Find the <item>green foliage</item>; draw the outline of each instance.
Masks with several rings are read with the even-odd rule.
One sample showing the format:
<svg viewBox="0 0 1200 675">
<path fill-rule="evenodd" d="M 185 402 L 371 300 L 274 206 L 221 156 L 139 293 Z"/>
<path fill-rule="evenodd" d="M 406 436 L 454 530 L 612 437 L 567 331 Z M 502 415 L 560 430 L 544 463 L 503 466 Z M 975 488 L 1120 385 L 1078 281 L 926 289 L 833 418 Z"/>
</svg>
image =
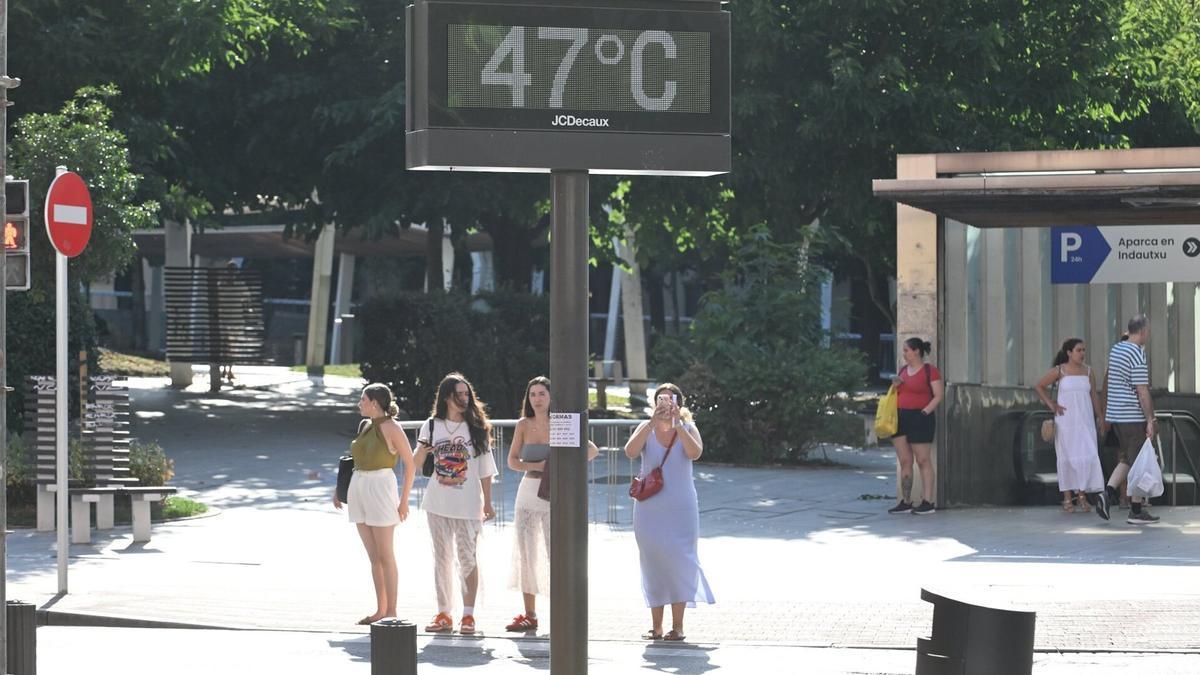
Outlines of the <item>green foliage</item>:
<svg viewBox="0 0 1200 675">
<path fill-rule="evenodd" d="M 33 485 L 36 478 L 36 454 L 33 448 L 21 434 L 12 434 L 9 439 L 8 450 L 8 464 L 5 477 L 7 488 L 27 497 L 31 497 Z M 86 477 L 84 446 L 79 437 L 68 438 L 68 479 L 72 481 L 83 481 Z"/>
<path fill-rule="evenodd" d="M 56 113 L 26 114 L 16 124 L 11 149 L 10 174 L 30 180 L 30 218 L 33 223 L 42 223 L 42 206 L 57 166 L 64 166 L 80 175 L 89 186 L 94 208 L 93 232 L 86 251 L 70 261 L 70 279 L 75 282 L 86 282 L 110 275 L 124 268 L 132 257 L 134 249 L 132 231 L 155 226 L 156 203 L 152 201 L 137 203 L 134 198 L 141 177 L 131 170 L 125 136 L 112 128 L 112 111 L 106 102 L 117 98 L 115 87 L 83 88 Z M 54 252 L 43 227 L 30 227 L 31 262 L 33 282 L 30 293 L 35 299 L 53 298 Z"/>
<path fill-rule="evenodd" d="M 822 329 L 818 290 L 822 272 L 808 264 L 804 247 L 776 242 L 765 227 L 754 228 L 737 255 L 735 268 L 725 276 L 724 288 L 706 294 L 691 329 L 684 339 L 664 342 L 655 353 L 661 379 L 677 379 L 705 439 L 706 456 L 718 460 L 755 463 L 799 460 L 819 442 L 861 442 L 861 422 L 857 438 L 847 438 L 847 417 L 853 414 L 853 401 L 847 396 L 864 383 L 865 367 L 859 353 L 830 343 Z"/>
<path fill-rule="evenodd" d="M 101 347 L 98 351 L 98 358 L 99 372 L 108 375 L 120 375 L 130 377 L 164 377 L 169 375 L 169 366 L 165 361 L 129 354 L 121 353 Z"/>
<path fill-rule="evenodd" d="M 55 371 L 55 310 L 53 298 L 40 297 L 32 292 L 7 294 L 7 341 L 8 349 L 7 378 L 14 391 L 7 396 L 7 421 L 11 430 L 19 432 L 24 429 L 23 415 L 26 401 L 26 377 L 36 375 L 53 375 Z M 89 363 L 93 364 L 96 345 L 96 332 L 92 311 L 81 293 L 69 293 L 68 362 L 69 411 L 72 416 L 78 416 L 78 355 L 81 350 L 89 353 Z"/>
<path fill-rule="evenodd" d="M 161 518 L 164 520 L 193 517 L 207 512 L 209 508 L 205 504 L 179 496 L 169 496 L 162 501 L 161 508 Z"/>
<path fill-rule="evenodd" d="M 370 301 L 358 311 L 363 331 L 362 375 L 369 382 L 384 382 L 392 388 L 401 409 L 413 420 L 428 416 L 440 381 L 448 372 L 461 371 L 475 386 L 478 397 L 489 404 L 489 415 L 502 419 L 517 416 L 526 383 L 534 376 L 548 374 L 549 308 L 547 298 L 511 292 L 499 292 L 472 296 L 456 293 L 408 293 Z"/>
<path fill-rule="evenodd" d="M 81 438 L 77 437 L 70 437 L 68 440 L 68 478 L 72 481 L 88 481 L 88 476 L 85 446 Z"/>
<path fill-rule="evenodd" d="M 149 486 L 162 486 L 173 477 L 173 460 L 167 457 L 162 447 L 158 443 L 134 440 L 130 441 L 129 465 L 131 476 L 139 480 L 140 485 Z"/>
<path fill-rule="evenodd" d="M 32 483 L 35 475 L 36 459 L 22 436 L 18 434 L 13 434 L 9 436 L 6 472 L 5 478 L 7 489 L 11 491 L 21 489 L 25 486 Z"/>
</svg>

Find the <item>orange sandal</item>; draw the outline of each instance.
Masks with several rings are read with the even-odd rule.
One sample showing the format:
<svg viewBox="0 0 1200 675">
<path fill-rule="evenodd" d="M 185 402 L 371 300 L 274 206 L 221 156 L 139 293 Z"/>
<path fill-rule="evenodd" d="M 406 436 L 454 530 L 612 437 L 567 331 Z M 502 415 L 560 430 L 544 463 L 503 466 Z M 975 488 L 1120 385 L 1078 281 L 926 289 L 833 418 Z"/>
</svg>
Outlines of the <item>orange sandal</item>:
<svg viewBox="0 0 1200 675">
<path fill-rule="evenodd" d="M 473 635 L 476 633 L 475 618 L 471 615 L 464 615 L 461 620 L 460 625 L 459 633 L 463 635 Z"/>
<path fill-rule="evenodd" d="M 425 626 L 425 632 L 435 633 L 452 632 L 453 628 L 453 622 L 451 617 L 445 613 L 440 613 L 436 615 L 431 623 Z"/>
</svg>

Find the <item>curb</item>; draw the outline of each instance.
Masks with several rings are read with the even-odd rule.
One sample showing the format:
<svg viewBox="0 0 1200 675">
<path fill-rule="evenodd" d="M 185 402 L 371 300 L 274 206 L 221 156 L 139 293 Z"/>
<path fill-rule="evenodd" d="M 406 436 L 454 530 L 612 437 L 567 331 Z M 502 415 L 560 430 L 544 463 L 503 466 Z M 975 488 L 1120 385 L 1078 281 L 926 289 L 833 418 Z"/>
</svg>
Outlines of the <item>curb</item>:
<svg viewBox="0 0 1200 675">
<path fill-rule="evenodd" d="M 101 627 L 124 628 L 157 628 L 223 630 L 240 630 L 232 627 L 189 623 L 165 621 L 106 615 L 39 609 L 36 613 L 38 626 Z"/>
</svg>

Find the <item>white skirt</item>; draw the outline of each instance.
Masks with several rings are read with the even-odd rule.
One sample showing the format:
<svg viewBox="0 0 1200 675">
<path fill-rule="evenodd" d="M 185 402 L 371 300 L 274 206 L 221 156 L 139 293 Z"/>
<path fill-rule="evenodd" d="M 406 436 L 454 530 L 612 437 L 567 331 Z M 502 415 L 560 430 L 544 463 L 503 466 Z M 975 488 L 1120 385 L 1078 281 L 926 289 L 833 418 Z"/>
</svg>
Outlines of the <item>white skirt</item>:
<svg viewBox="0 0 1200 675">
<path fill-rule="evenodd" d="M 348 514 L 350 522 L 377 527 L 394 526 L 400 522 L 398 510 L 399 506 L 399 492 L 394 469 L 378 469 L 380 470 L 361 471 L 357 470 L 353 472 L 348 492 Z"/>
<path fill-rule="evenodd" d="M 541 479 L 524 476 L 519 484 L 516 500 L 514 522 L 514 536 L 509 583 L 511 589 L 534 595 L 548 596 L 550 591 L 549 549 L 550 527 L 550 502 L 536 496 Z"/>
</svg>

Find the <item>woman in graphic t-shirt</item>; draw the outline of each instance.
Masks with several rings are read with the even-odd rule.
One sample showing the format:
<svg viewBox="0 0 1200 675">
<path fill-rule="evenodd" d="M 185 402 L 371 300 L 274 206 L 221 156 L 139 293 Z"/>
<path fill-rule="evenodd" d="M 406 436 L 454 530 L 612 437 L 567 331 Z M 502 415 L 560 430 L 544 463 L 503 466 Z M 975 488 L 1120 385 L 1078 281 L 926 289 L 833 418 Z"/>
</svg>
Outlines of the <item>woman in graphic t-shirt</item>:
<svg viewBox="0 0 1200 675">
<path fill-rule="evenodd" d="M 529 632 L 538 630 L 536 611 L 536 595 L 549 595 L 550 587 L 549 558 L 550 517 L 550 502 L 537 497 L 541 481 L 549 479 L 543 474 L 550 450 L 549 438 L 550 380 L 542 375 L 529 380 L 522 407 L 521 419 L 517 422 L 508 456 L 508 466 L 515 471 L 523 471 L 524 475 L 517 490 L 514 513 L 514 536 L 510 587 L 523 593 L 524 613 L 516 616 L 506 629 L 511 632 Z M 589 439 L 587 455 L 589 461 L 598 456 L 598 448 Z"/>
<path fill-rule="evenodd" d="M 439 612 L 425 629 L 429 632 L 449 632 L 453 630 L 452 611 L 453 567 L 457 559 L 463 604 L 459 633 L 475 634 L 474 606 L 480 579 L 476 552 L 484 521 L 495 517 L 491 496 L 492 478 L 498 472 L 490 448 L 491 425 L 470 383 L 460 373 L 451 373 L 441 381 L 431 415 L 431 424 L 423 424 L 418 434 L 418 449 L 413 463 L 423 465 L 426 454 L 433 454 L 435 471 L 429 480 L 422 504 L 427 515 L 433 545 L 435 585 Z"/>
<path fill-rule="evenodd" d="M 914 337 L 905 341 L 902 346 L 903 364 L 893 379 L 898 388 L 898 431 L 892 439 L 900 467 L 901 481 L 901 496 L 898 504 L 887 511 L 892 514 L 905 513 L 924 515 L 935 513 L 933 494 L 935 477 L 932 459 L 932 445 L 935 433 L 935 411 L 945 394 L 940 372 L 933 365 L 925 363 L 924 359 L 931 349 L 930 343 Z M 921 471 L 923 493 L 921 503 L 914 507 L 911 501 L 913 484 L 913 458 Z"/>
</svg>

